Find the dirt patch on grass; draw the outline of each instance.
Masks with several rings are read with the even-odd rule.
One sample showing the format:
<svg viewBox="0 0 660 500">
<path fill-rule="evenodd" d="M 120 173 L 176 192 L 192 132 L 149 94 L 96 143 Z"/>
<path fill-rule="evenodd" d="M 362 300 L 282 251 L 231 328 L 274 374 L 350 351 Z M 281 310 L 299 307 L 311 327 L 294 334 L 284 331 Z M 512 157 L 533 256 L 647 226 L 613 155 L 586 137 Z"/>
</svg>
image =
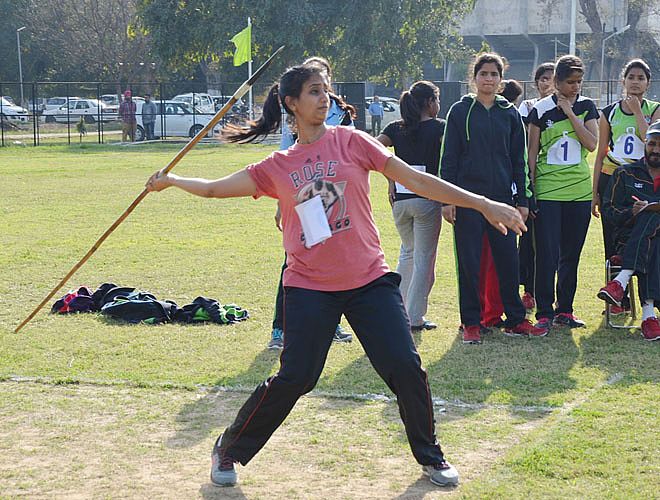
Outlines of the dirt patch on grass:
<svg viewBox="0 0 660 500">
<path fill-rule="evenodd" d="M 240 487 L 216 488 L 208 482 L 210 451 L 216 436 L 232 419 L 247 395 L 228 392 L 199 393 L 186 391 L 86 385 L 59 386 L 35 383 L 0 382 L 0 420 L 0 492 L 10 497 L 49 498 L 242 498 L 435 498 L 460 494 L 460 489 L 441 489 L 430 484 L 411 456 L 395 403 L 356 401 L 315 397 L 304 397 L 263 450 L 245 467 L 239 467 Z M 513 414 L 500 409 L 465 412 L 450 409 L 437 415 L 439 436 L 450 459 L 459 468 L 463 483 L 484 473 L 498 457 L 541 420 L 541 416 Z"/>
</svg>

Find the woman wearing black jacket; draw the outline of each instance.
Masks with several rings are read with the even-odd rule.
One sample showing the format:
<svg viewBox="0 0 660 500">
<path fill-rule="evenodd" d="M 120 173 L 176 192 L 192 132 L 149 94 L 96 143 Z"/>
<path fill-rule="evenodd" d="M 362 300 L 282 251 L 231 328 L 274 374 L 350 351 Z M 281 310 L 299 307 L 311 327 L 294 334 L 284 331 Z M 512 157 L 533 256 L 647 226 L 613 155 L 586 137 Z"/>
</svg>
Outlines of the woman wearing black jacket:
<svg viewBox="0 0 660 500">
<path fill-rule="evenodd" d="M 504 66 L 502 59 L 496 54 L 483 53 L 476 56 L 472 77 L 478 93 L 466 95 L 450 108 L 441 154 L 441 178 L 456 185 L 501 202 L 516 206 L 525 220 L 528 214 L 526 194 L 525 151 L 525 131 L 520 115 L 513 105 L 497 94 L 502 78 Z M 534 327 L 525 317 L 525 309 L 518 294 L 519 268 L 516 237 L 513 233 L 502 235 L 490 230 L 486 220 L 475 210 L 444 206 L 443 217 L 454 226 L 455 241 L 459 278 L 459 300 L 464 344 L 480 344 L 480 308 L 478 284 L 483 233 L 487 234 L 497 271 L 506 318 L 504 334 L 511 336 L 546 336 L 547 330 Z"/>
</svg>

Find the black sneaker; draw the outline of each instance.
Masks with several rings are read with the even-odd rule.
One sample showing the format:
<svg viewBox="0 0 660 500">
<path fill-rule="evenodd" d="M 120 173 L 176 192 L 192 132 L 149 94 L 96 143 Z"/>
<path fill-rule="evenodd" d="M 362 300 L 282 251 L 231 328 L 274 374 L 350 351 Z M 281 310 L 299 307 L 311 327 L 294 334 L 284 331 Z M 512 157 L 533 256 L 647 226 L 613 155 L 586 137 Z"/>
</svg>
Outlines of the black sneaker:
<svg viewBox="0 0 660 500">
<path fill-rule="evenodd" d="M 432 322 L 425 320 L 422 324 L 418 325 L 412 325 L 411 327 L 411 331 L 414 332 L 419 332 L 423 330 L 430 330 L 435 329 L 439 326 L 438 325 Z"/>
<path fill-rule="evenodd" d="M 585 322 L 576 317 L 574 314 L 568 313 L 560 313 L 554 316 L 553 324 L 557 326 L 563 326 L 571 328 L 581 328 L 586 326 Z"/>
<path fill-rule="evenodd" d="M 238 462 L 232 457 L 223 452 L 219 446 L 222 436 L 220 434 L 213 448 L 212 455 L 212 463 L 210 477 L 212 484 L 219 486 L 232 486 L 236 485 L 238 478 L 234 463 Z"/>
<path fill-rule="evenodd" d="M 338 324 L 335 332 L 333 338 L 333 342 L 344 343 L 351 343 L 353 338 L 352 334 L 346 331 Z"/>
</svg>

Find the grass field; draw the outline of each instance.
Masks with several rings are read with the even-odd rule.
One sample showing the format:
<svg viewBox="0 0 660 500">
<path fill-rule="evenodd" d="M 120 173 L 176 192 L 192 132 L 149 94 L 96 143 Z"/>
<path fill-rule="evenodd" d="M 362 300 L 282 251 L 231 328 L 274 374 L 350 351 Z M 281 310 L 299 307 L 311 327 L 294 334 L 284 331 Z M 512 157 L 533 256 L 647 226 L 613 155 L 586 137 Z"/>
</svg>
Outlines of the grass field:
<svg viewBox="0 0 660 500">
<path fill-rule="evenodd" d="M 135 286 L 182 305 L 201 295 L 247 307 L 252 319 L 233 326 L 121 326 L 94 315 L 52 316 L 43 311 L 17 336 L 13 330 L 141 191 L 146 177 L 172 159 L 179 147 L 162 144 L 129 148 L 91 145 L 0 149 L 0 421 L 0 498 L 104 497 L 209 498 L 475 498 L 654 498 L 660 490 L 658 448 L 658 344 L 645 342 L 637 332 L 604 328 L 601 302 L 594 295 L 604 280 L 599 222 L 592 223 L 582 260 L 575 312 L 589 325 L 581 330 L 554 329 L 545 339 L 520 340 L 492 334 L 482 346 L 463 346 L 456 333 L 458 317 L 451 231 L 443 227 L 428 317 L 441 327 L 415 337 L 436 399 L 439 440 L 463 476 L 461 487 L 447 491 L 430 485 L 412 459 L 391 393 L 375 374 L 358 343 L 333 346 L 315 393 L 303 399 L 255 460 L 241 470 L 240 488 L 215 490 L 208 482 L 209 453 L 214 439 L 231 420 L 250 389 L 278 368 L 278 354 L 264 349 L 269 336 L 275 291 L 283 256 L 280 235 L 273 224 L 274 200 L 205 200 L 172 190 L 148 196 L 65 287 L 106 283 Z M 265 156 L 273 147 L 208 145 L 195 149 L 175 170 L 184 175 L 218 177 Z M 373 175 L 372 200 L 388 263 L 395 268 L 399 241 L 388 208 L 384 177 Z"/>
</svg>

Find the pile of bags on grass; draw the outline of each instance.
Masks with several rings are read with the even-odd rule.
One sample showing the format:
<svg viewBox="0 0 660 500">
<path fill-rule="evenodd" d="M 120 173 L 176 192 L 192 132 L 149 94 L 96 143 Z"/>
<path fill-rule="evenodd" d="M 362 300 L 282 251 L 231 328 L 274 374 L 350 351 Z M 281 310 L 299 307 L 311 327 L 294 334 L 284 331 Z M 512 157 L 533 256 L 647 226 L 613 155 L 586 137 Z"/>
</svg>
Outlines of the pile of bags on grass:
<svg viewBox="0 0 660 500">
<path fill-rule="evenodd" d="M 157 324 L 170 322 L 189 323 L 211 322 L 221 324 L 231 324 L 245 320 L 249 317 L 248 311 L 235 304 L 229 304 L 221 305 L 217 300 L 199 296 L 190 304 L 180 307 L 174 302 L 169 300 L 161 301 L 151 294 L 132 287 L 120 287 L 112 283 L 104 283 L 94 292 L 84 286 L 71 291 L 54 303 L 50 313 L 60 314 L 99 312 L 105 316 L 130 323 L 138 323 Z"/>
</svg>

